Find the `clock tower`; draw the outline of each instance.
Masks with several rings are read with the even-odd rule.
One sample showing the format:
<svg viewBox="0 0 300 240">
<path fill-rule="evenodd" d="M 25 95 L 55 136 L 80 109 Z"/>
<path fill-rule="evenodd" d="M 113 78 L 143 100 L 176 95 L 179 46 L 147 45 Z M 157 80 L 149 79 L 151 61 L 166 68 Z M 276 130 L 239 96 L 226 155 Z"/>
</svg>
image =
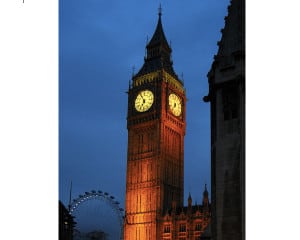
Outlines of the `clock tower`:
<svg viewBox="0 0 300 240">
<path fill-rule="evenodd" d="M 186 99 L 183 83 L 178 77 L 174 71 L 171 56 L 172 50 L 167 41 L 163 30 L 160 10 L 157 24 L 155 32 L 146 47 L 147 53 L 144 59 L 144 63 L 140 70 L 132 77 L 132 81 L 129 86 L 128 95 L 128 107 L 127 118 L 128 140 L 127 160 L 125 218 L 124 227 L 124 240 L 151 240 L 160 238 L 160 220 L 163 215 L 176 204 L 178 206 L 183 206 L 184 165 L 184 140 L 186 123 L 185 119 Z"/>
</svg>

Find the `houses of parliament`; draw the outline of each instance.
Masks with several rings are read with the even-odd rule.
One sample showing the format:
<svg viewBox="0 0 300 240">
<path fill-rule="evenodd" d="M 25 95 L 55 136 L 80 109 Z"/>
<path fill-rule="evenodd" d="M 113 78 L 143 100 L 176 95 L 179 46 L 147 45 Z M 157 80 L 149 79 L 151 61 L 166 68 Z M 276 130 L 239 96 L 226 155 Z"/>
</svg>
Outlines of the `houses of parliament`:
<svg viewBox="0 0 300 240">
<path fill-rule="evenodd" d="M 161 7 L 159 11 L 157 25 L 152 37 L 146 46 L 146 54 L 143 65 L 130 81 L 128 92 L 127 126 L 128 134 L 125 210 L 122 239 L 128 240 L 245 240 L 245 234 L 245 0 L 231 0 L 228 9 L 228 14 L 225 18 L 225 26 L 221 30 L 222 36 L 218 44 L 218 51 L 207 74 L 209 89 L 207 96 L 198 96 L 210 105 L 211 137 L 211 187 L 210 191 L 203 185 L 203 196 L 201 204 L 194 204 L 191 195 L 188 196 L 188 204 L 184 207 L 184 140 L 186 128 L 186 93 L 183 81 L 177 75 L 174 69 L 171 56 L 172 50 L 163 31 Z M 72 239 L 72 230 L 63 228 L 65 219 L 70 217 L 68 211 L 61 206 L 60 239 Z M 209 202 L 209 191 L 211 195 Z"/>
<path fill-rule="evenodd" d="M 186 97 L 184 84 L 174 71 L 171 56 L 172 50 L 167 40 L 163 30 L 161 9 L 159 10 L 157 26 L 152 37 L 146 46 L 147 53 L 144 59 L 144 63 L 140 70 L 133 76 L 128 88 L 128 104 L 127 119 L 128 139 L 124 231 L 124 240 L 148 240 L 161 239 L 178 240 L 189 239 L 240 240 L 245 238 L 244 222 L 245 194 L 244 178 L 245 152 L 244 146 L 245 128 L 244 122 L 245 108 L 245 74 L 244 68 L 245 60 L 244 25 L 244 1 L 238 0 L 232 0 L 228 10 L 228 15 L 225 19 L 225 26 L 222 30 L 222 39 L 218 42 L 219 50 L 208 74 L 209 94 L 202 99 L 211 104 L 211 149 L 212 203 L 209 202 L 208 191 L 205 185 L 201 205 L 193 204 L 190 194 L 188 198 L 188 206 L 184 206 L 184 177 L 183 173 L 184 165 L 184 140 L 186 125 Z"/>
</svg>

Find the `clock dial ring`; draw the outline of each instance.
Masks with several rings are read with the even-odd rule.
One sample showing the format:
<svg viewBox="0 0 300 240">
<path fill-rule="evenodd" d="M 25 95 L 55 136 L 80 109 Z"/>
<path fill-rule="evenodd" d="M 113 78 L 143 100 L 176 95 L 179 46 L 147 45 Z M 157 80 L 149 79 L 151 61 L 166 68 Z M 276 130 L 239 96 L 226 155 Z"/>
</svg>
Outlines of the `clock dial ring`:
<svg viewBox="0 0 300 240">
<path fill-rule="evenodd" d="M 141 90 L 137 95 L 135 99 L 135 109 L 139 112 L 144 112 L 150 109 L 153 104 L 154 100 L 154 94 L 149 90 Z"/>
<path fill-rule="evenodd" d="M 172 92 L 169 96 L 168 101 L 169 99 L 169 105 L 170 111 L 171 111 L 173 115 L 177 117 L 181 115 L 182 111 L 182 106 L 180 97 L 173 93 Z"/>
</svg>

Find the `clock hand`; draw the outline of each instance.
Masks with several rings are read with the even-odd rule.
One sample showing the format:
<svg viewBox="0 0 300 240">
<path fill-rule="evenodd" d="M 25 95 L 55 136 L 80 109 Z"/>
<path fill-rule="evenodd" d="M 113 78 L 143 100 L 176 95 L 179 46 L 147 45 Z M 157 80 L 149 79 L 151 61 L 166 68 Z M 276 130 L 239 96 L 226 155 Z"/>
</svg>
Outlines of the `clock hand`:
<svg viewBox="0 0 300 240">
<path fill-rule="evenodd" d="M 142 105 L 142 107 L 145 103 L 146 102 L 144 98 L 142 97 L 143 102 Z"/>
<path fill-rule="evenodd" d="M 141 102 L 141 106 L 143 106 L 144 100 L 142 95 L 141 94 L 139 95 L 142 100 Z"/>
</svg>

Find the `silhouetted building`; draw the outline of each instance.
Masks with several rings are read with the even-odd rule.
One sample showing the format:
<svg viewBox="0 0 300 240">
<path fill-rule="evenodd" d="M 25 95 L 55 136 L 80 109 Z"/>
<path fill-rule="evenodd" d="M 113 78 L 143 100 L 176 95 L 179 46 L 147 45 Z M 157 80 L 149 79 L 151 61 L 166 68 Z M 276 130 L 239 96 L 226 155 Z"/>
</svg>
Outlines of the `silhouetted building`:
<svg viewBox="0 0 300 240">
<path fill-rule="evenodd" d="M 73 233 L 74 227 L 76 223 L 74 220 L 74 218 L 69 212 L 65 206 L 63 205 L 61 201 L 59 201 L 59 240 L 72 240 L 73 238 Z"/>
<path fill-rule="evenodd" d="M 124 240 L 182 239 L 198 239 L 210 221 L 210 211 L 207 188 L 205 188 L 204 204 L 200 206 L 196 205 L 192 206 L 192 200 L 190 196 L 188 207 L 183 207 L 184 140 L 186 123 L 185 113 L 186 109 L 186 96 L 183 81 L 179 79 L 173 68 L 171 57 L 172 50 L 167 41 L 163 29 L 161 19 L 161 11 L 159 17 L 155 32 L 146 47 L 147 51 L 142 68 L 133 76 L 128 88 L 128 107 L 127 118 L 128 140 L 126 188 L 126 207 L 124 227 Z"/>
<path fill-rule="evenodd" d="M 209 92 L 208 96 L 204 97 L 204 101 L 210 102 L 211 112 L 211 179 L 212 213 L 211 229 L 213 240 L 240 240 L 245 239 L 245 0 L 232 0 L 228 10 L 228 15 L 225 19 L 225 27 L 221 30 L 222 34 L 222 39 L 218 42 L 219 48 L 208 74 Z"/>
</svg>

